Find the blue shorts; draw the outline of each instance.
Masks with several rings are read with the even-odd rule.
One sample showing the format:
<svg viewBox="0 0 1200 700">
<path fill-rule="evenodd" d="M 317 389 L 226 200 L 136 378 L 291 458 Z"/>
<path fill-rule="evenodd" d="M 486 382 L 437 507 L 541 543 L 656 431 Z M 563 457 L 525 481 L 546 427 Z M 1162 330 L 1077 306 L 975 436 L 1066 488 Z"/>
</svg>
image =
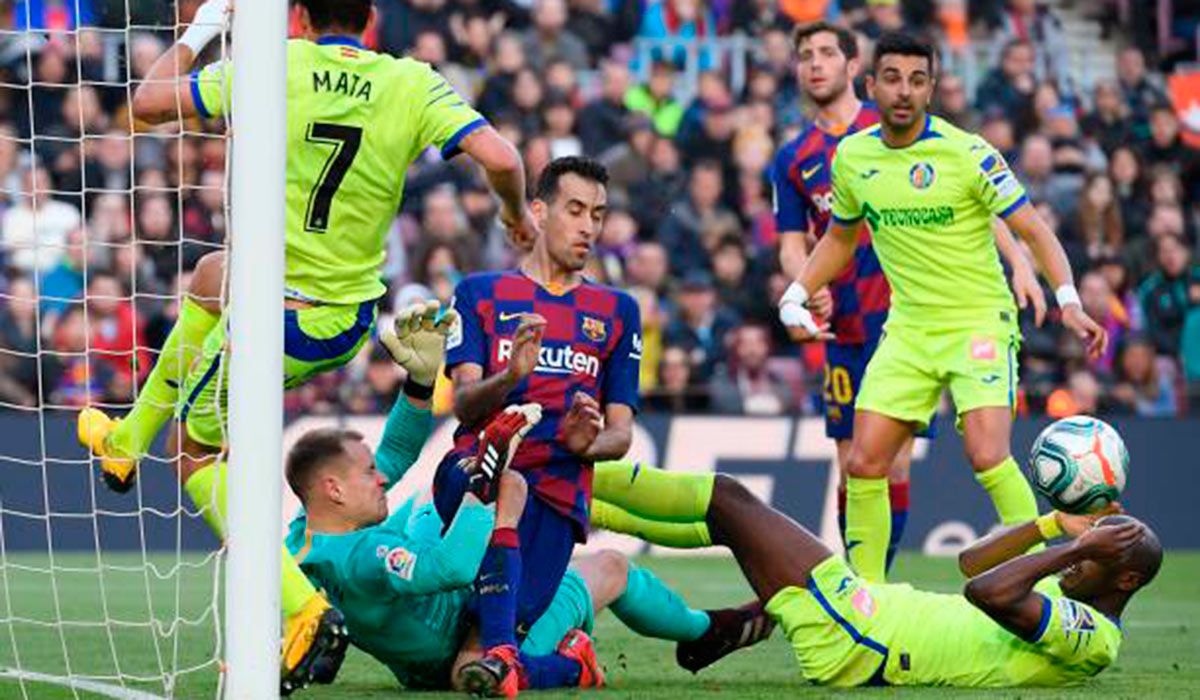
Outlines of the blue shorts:
<svg viewBox="0 0 1200 700">
<path fill-rule="evenodd" d="M 522 637 L 550 605 L 567 570 L 576 540 L 574 522 L 531 493 L 518 526 L 518 533 L 521 549 L 522 573 L 517 596 L 517 612 L 518 636 Z M 448 456 L 439 466 L 434 478 L 433 488 L 434 504 L 443 523 L 450 524 L 466 492 L 467 484 L 466 472 L 459 466 L 459 458 Z"/>
<path fill-rule="evenodd" d="M 864 344 L 852 344 L 826 343 L 826 361 L 823 388 L 823 396 L 826 427 L 826 436 L 836 440 L 847 440 L 852 438 L 855 415 L 855 401 L 861 387 L 861 382 L 867 366 L 878 345 L 878 339 Z M 935 416 L 930 419 L 928 428 L 917 432 L 917 437 L 936 438 Z"/>
</svg>

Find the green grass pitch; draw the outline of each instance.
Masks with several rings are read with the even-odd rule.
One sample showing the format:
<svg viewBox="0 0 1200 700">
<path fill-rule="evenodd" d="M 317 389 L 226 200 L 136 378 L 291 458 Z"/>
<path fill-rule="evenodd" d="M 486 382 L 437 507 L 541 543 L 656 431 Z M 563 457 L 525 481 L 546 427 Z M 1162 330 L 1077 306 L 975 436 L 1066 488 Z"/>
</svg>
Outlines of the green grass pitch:
<svg viewBox="0 0 1200 700">
<path fill-rule="evenodd" d="M 94 555 L 65 555 L 54 561 L 60 572 L 53 577 L 36 570 L 47 566 L 46 557 L 9 556 L 0 571 L 0 668 L 20 668 L 55 675 L 65 674 L 67 657 L 75 673 L 114 675 L 117 663 L 124 673 L 155 679 L 163 667 L 201 665 L 213 657 L 213 618 L 208 614 L 215 571 L 212 563 L 184 569 L 185 576 L 171 576 L 172 559 L 156 559 L 159 572 L 148 576 L 136 566 L 130 571 L 106 569 L 102 594 Z M 971 697 L 1024 698 L 1090 697 L 1150 699 L 1200 697 L 1200 552 L 1169 552 L 1160 578 L 1134 602 L 1125 619 L 1127 638 L 1117 665 L 1080 689 L 1048 690 L 971 691 Z M 598 697 L 630 699 L 828 697 L 828 691 L 803 683 L 785 641 L 777 634 L 757 648 L 737 654 L 694 677 L 675 666 L 672 644 L 635 637 L 609 615 L 601 615 L 596 630 L 597 643 L 612 686 Z M 744 602 L 750 593 L 732 559 L 651 559 L 644 562 L 697 606 L 715 606 Z M 294 695 L 299 698 L 392 698 L 399 690 L 386 670 L 361 653 L 352 651 L 336 684 Z M 930 589 L 950 591 L 962 585 L 952 560 L 902 556 L 892 575 Z M 174 691 L 177 698 L 212 698 L 217 676 L 215 663 L 182 678 Z M 907 697 L 960 697 L 964 691 L 937 689 L 873 690 L 856 691 L 869 694 L 893 693 Z M 71 691 L 45 683 L 25 682 L 28 698 L 70 698 Z M 23 698 L 20 684 L 0 677 L 0 698 Z M 108 555 L 105 567 L 137 565 L 141 558 Z M 129 685 L 156 695 L 166 694 L 161 680 Z M 55 600 L 62 618 L 78 623 L 64 629 L 40 624 L 58 618 Z M 532 694 L 532 698 L 578 697 L 579 692 Z M 177 608 L 188 621 L 171 630 Z M 420 697 L 461 697 L 453 694 L 425 694 Z M 159 625 L 146 626 L 152 613 Z M 79 697 L 101 697 L 80 690 Z"/>
</svg>

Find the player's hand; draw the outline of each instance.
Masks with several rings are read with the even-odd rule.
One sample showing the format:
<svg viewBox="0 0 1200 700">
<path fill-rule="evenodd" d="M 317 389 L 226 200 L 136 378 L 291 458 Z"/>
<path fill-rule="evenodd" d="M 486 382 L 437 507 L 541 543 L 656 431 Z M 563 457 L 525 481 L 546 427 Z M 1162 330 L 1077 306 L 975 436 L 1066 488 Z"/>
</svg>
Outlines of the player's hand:
<svg viewBox="0 0 1200 700">
<path fill-rule="evenodd" d="M 828 287 L 824 287 L 811 296 L 807 306 L 816 320 L 827 320 L 832 317 L 834 309 L 834 303 L 832 294 Z"/>
<path fill-rule="evenodd" d="M 1032 269 L 1027 266 L 1020 266 L 1013 269 L 1012 284 L 1014 294 L 1020 309 L 1025 310 L 1032 304 L 1034 311 L 1035 326 L 1040 327 L 1043 323 L 1047 309 L 1047 303 L 1044 291 Z"/>
<path fill-rule="evenodd" d="M 1072 303 L 1062 307 L 1062 322 L 1064 326 L 1074 332 L 1084 343 L 1091 358 L 1096 358 L 1102 355 L 1107 348 L 1108 338 L 1107 332 L 1086 314 L 1080 305 Z"/>
<path fill-rule="evenodd" d="M 1100 518 L 1110 515 L 1120 514 L 1124 511 L 1118 503 L 1111 503 L 1099 512 L 1088 514 L 1071 514 L 1060 511 L 1055 511 L 1055 518 L 1064 535 L 1073 539 L 1077 538 L 1092 528 Z"/>
<path fill-rule="evenodd" d="M 561 422 L 559 438 L 570 453 L 578 455 L 586 454 L 603 428 L 603 416 L 598 402 L 593 397 L 581 392 L 576 392 L 573 397 L 572 404 Z"/>
<path fill-rule="evenodd" d="M 502 212 L 500 216 L 501 222 L 505 228 L 508 240 L 511 245 L 523 254 L 531 251 L 539 231 L 539 229 L 528 207 L 523 207 L 521 212 L 516 215 Z"/>
<path fill-rule="evenodd" d="M 227 25 L 232 11 L 232 0 L 207 0 L 197 9 L 187 30 L 180 36 L 179 43 L 185 44 L 193 51 L 193 55 L 198 55 L 208 43 L 221 34 Z"/>
<path fill-rule="evenodd" d="M 1095 526 L 1082 533 L 1071 545 L 1084 558 L 1096 560 L 1117 560 L 1144 538 L 1145 528 L 1141 523 L 1134 521 L 1111 525 L 1101 525 Z"/>
<path fill-rule="evenodd" d="M 547 322 L 545 318 L 536 314 L 524 314 L 514 335 L 512 352 L 506 371 L 513 381 L 519 381 L 529 376 L 535 369 L 541 347 L 541 343 Z"/>
<path fill-rule="evenodd" d="M 380 335 L 380 342 L 395 362 L 404 368 L 414 382 L 423 386 L 433 387 L 443 361 L 446 339 L 458 317 L 455 309 L 447 309 L 439 318 L 440 302 L 433 301 L 415 303 L 403 309 L 397 314 L 392 329 L 384 330 Z"/>
<path fill-rule="evenodd" d="M 535 403 L 508 406 L 479 433 L 479 444 L 468 482 L 468 490 L 485 503 L 493 502 L 499 493 L 500 478 L 511 462 L 522 440 L 542 418 L 542 407 Z"/>
<path fill-rule="evenodd" d="M 814 340 L 831 340 L 834 336 L 828 331 L 829 326 L 827 322 L 818 322 L 808 307 L 812 301 L 807 292 L 798 282 L 793 282 L 787 289 L 779 301 L 779 317 L 792 339 L 798 342 L 806 342 Z"/>
</svg>

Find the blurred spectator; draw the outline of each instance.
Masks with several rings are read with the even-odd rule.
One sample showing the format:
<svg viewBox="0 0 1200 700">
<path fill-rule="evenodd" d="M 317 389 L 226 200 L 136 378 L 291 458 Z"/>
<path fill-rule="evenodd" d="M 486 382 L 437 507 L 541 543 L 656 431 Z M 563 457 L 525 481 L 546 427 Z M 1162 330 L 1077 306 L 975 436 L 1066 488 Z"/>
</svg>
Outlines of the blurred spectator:
<svg viewBox="0 0 1200 700">
<path fill-rule="evenodd" d="M 964 82 L 960 77 L 952 74 L 945 74 L 938 80 L 935 107 L 936 113 L 959 128 L 973 132 L 979 130 L 980 124 L 978 115 L 971 107 Z"/>
<path fill-rule="evenodd" d="M 1120 382 L 1112 389 L 1112 396 L 1119 407 L 1143 417 L 1171 417 L 1178 414 L 1178 406 L 1174 386 L 1168 371 L 1155 358 L 1155 343 L 1144 337 L 1132 337 L 1125 343 L 1120 356 Z"/>
<path fill-rule="evenodd" d="M 626 264 L 636 248 L 638 231 L 636 222 L 628 212 L 619 208 L 611 208 L 607 214 L 602 230 L 594 251 L 595 258 L 605 273 L 605 278 L 611 285 L 626 286 L 625 275 Z"/>
<path fill-rule="evenodd" d="M 1190 311 L 1200 303 L 1200 265 L 1191 263 L 1191 253 L 1181 238 L 1173 235 L 1164 235 L 1157 239 L 1157 268 L 1138 288 L 1138 295 L 1146 320 L 1146 328 L 1150 339 L 1159 354 L 1170 357 L 1179 355 L 1180 341 L 1184 323 Z"/>
<path fill-rule="evenodd" d="M 867 0 L 868 12 L 865 20 L 856 25 L 855 29 L 873 41 L 878 39 L 883 33 L 905 31 L 906 27 L 904 17 L 899 0 Z"/>
<path fill-rule="evenodd" d="M 1071 94 L 1073 89 L 1069 67 L 1069 54 L 1063 50 L 1066 44 L 1062 23 L 1049 6 L 1036 0 L 1008 0 L 1006 8 L 999 18 L 998 25 L 991 32 L 992 47 L 989 62 L 993 65 L 999 61 L 1007 46 L 1014 41 L 1027 41 L 1034 51 L 1034 74 L 1038 80 L 1049 80 L 1055 83 L 1062 94 Z"/>
<path fill-rule="evenodd" d="M 495 48 L 487 76 L 475 102 L 475 106 L 480 113 L 494 120 L 507 109 L 516 75 L 526 64 L 526 58 L 520 36 L 506 31 L 495 40 Z"/>
<path fill-rule="evenodd" d="M 1179 120 L 1173 108 L 1168 105 L 1153 108 L 1150 119 L 1150 139 L 1143 144 L 1142 157 L 1148 167 L 1162 166 L 1170 169 L 1179 175 L 1189 195 L 1193 197 L 1200 193 L 1200 152 L 1184 143 L 1181 137 Z"/>
<path fill-rule="evenodd" d="M 0 220 L 0 235 L 4 248 L 5 262 L 7 266 L 28 275 L 53 269 L 61 258 L 68 233 L 80 226 L 81 220 L 78 208 L 52 198 L 53 187 L 47 170 L 39 165 L 24 169 L 21 180 L 21 193 L 14 205 L 7 209 Z"/>
<path fill-rule="evenodd" d="M 674 98 L 674 87 L 675 75 L 674 68 L 668 62 L 657 62 L 651 68 L 649 82 L 632 87 L 625 97 L 625 104 L 628 109 L 646 114 L 650 117 L 658 133 L 668 137 L 674 137 L 678 130 L 685 110 Z"/>
<path fill-rule="evenodd" d="M 707 389 L 694 384 L 692 377 L 693 367 L 688 350 L 682 347 L 669 345 L 663 349 L 659 373 L 657 389 L 643 400 L 643 406 L 648 412 L 682 413 L 707 411 L 711 402 Z"/>
<path fill-rule="evenodd" d="M 587 47 L 582 40 L 566 28 L 568 17 L 566 0 L 535 0 L 533 12 L 533 26 L 526 31 L 523 37 L 526 59 L 535 70 L 543 69 L 553 60 L 560 59 L 565 61 L 576 70 L 586 70 L 589 64 Z"/>
<path fill-rule="evenodd" d="M 570 156 L 577 156 L 583 154 L 583 146 L 576 133 L 575 125 L 576 113 L 570 101 L 565 94 L 555 92 L 548 95 L 542 105 L 542 119 L 544 127 L 543 131 L 545 136 L 549 141 L 551 159 Z"/>
<path fill-rule="evenodd" d="M 1140 48 L 1131 46 L 1119 51 L 1117 58 L 1117 75 L 1122 96 L 1130 111 L 1135 137 L 1141 139 L 1149 136 L 1149 122 L 1151 112 L 1155 107 L 1169 103 L 1165 91 L 1151 80 L 1151 76 L 1147 73 L 1145 57 Z"/>
<path fill-rule="evenodd" d="M 688 177 L 681 168 L 680 157 L 677 147 L 670 138 L 659 137 L 652 142 L 650 152 L 650 170 L 642 180 L 634 185 L 629 192 L 631 205 L 636 212 L 640 229 L 644 232 L 653 232 L 662 220 L 662 213 L 670 210 L 672 204 L 684 190 L 688 181 Z"/>
<path fill-rule="evenodd" d="M 723 360 L 725 354 L 724 339 L 729 331 L 738 324 L 738 319 L 734 313 L 719 304 L 711 275 L 704 270 L 693 270 L 684 276 L 676 296 L 678 314 L 667 327 L 664 335 L 665 343 L 685 348 L 696 381 L 706 382 L 710 379 L 717 364 Z"/>
<path fill-rule="evenodd" d="M 789 388 L 784 380 L 771 372 L 768 366 L 771 351 L 770 332 L 766 327 L 755 324 L 745 324 L 731 332 L 731 356 L 728 362 L 718 370 L 711 383 L 712 405 L 714 410 L 721 413 L 756 415 L 778 415 L 794 410 L 794 402 Z"/>
<path fill-rule="evenodd" d="M 646 6 L 638 32 L 638 38 L 650 40 L 682 40 L 679 44 L 654 51 L 652 57 L 654 61 L 670 61 L 680 68 L 684 67 L 688 51 L 688 45 L 691 41 L 716 38 L 716 22 L 706 0 L 659 0 Z M 698 54 L 698 66 L 700 70 L 708 70 L 716 67 L 717 56 L 710 47 L 700 43 Z"/>
<path fill-rule="evenodd" d="M 657 241 L 643 241 L 636 245 L 627 261 L 626 273 L 628 284 L 645 288 L 654 292 L 660 301 L 664 300 L 668 291 L 669 273 L 668 253 L 663 245 Z"/>
<path fill-rule="evenodd" d="M 1068 378 L 1066 386 L 1056 390 L 1049 396 L 1046 406 L 1046 414 L 1051 418 L 1057 419 L 1077 415 L 1094 415 L 1098 412 L 1101 393 L 1101 385 L 1090 371 L 1083 369 L 1072 371 Z"/>
<path fill-rule="evenodd" d="M 1100 357 L 1089 360 L 1090 366 L 1103 376 L 1111 376 L 1116 350 L 1131 329 L 1132 321 L 1129 311 L 1113 291 L 1106 276 L 1096 269 L 1083 274 L 1079 284 L 1079 291 L 1083 307 L 1090 317 L 1105 329 L 1108 334 L 1108 347 Z"/>
<path fill-rule="evenodd" d="M 1004 116 L 1013 121 L 1018 132 L 1027 133 L 1034 125 L 1033 99 L 1037 84 L 1034 72 L 1034 48 L 1026 40 L 1016 39 L 1009 42 L 1003 50 L 1001 62 L 988 73 L 977 89 L 976 108 L 986 116 Z"/>
<path fill-rule="evenodd" d="M 1071 177 L 1066 177 L 1055 171 L 1054 150 L 1049 139 L 1039 134 L 1033 134 L 1026 138 L 1022 145 L 1015 169 L 1032 202 L 1047 202 L 1057 212 L 1073 211 L 1075 205 L 1073 198 L 1077 192 Z"/>
<path fill-rule="evenodd" d="M 1122 145 L 1110 153 L 1109 170 L 1120 210 L 1122 221 L 1126 228 L 1127 240 L 1139 239 L 1145 235 L 1145 221 L 1149 213 L 1149 207 L 1146 202 L 1145 188 L 1142 179 L 1142 168 L 1140 160 L 1135 149 L 1128 145 Z"/>
<path fill-rule="evenodd" d="M 608 54 L 614 42 L 622 40 L 619 36 L 619 18 L 609 11 L 609 3 L 605 0 L 571 0 L 566 27 L 569 32 L 580 39 L 586 47 L 588 52 L 589 62 L 594 63 Z"/>
<path fill-rule="evenodd" d="M 578 132 L 585 154 L 594 157 L 622 142 L 626 136 L 626 127 L 628 123 L 629 110 L 625 104 L 625 95 L 629 92 L 630 80 L 629 70 L 624 64 L 614 61 L 606 61 L 601 68 L 601 92 L 599 96 L 587 104 L 579 113 Z"/>
<path fill-rule="evenodd" d="M 1124 228 L 1119 204 L 1116 198 L 1113 184 L 1107 174 L 1099 173 L 1089 176 L 1085 183 L 1079 203 L 1078 214 L 1078 233 L 1086 249 L 1087 257 L 1091 259 L 1114 256 L 1119 252 L 1124 242 Z"/>
<path fill-rule="evenodd" d="M 730 234 L 722 237 L 716 245 L 712 253 L 712 261 L 713 273 L 720 303 L 736 312 L 743 318 L 754 317 L 761 317 L 759 310 L 763 305 L 763 294 L 751 284 L 748 277 L 749 263 L 745 244 L 739 235 Z"/>
<path fill-rule="evenodd" d="M 38 297 L 33 283 L 28 277 L 16 277 L 9 280 L 6 300 L 0 310 L 0 381 L 0 400 L 26 407 L 37 406 L 39 397 L 39 359 L 36 354 L 39 348 L 38 310 Z M 57 379 L 58 363 L 53 356 L 43 355 L 40 360 L 42 374 L 47 380 L 47 386 L 52 386 Z"/>
<path fill-rule="evenodd" d="M 433 31 L 441 35 L 444 41 L 448 42 L 451 36 L 450 21 L 452 11 L 446 0 L 376 0 L 378 15 L 376 26 L 376 43 L 380 50 L 397 55 L 405 54 L 415 43 L 416 37 L 424 32 Z"/>
<path fill-rule="evenodd" d="M 73 30 L 80 26 L 95 25 L 95 13 L 92 0 L 74 0 L 70 2 L 56 2 L 52 0 L 14 0 L 11 10 L 14 23 L 12 28 L 18 30 L 37 29 L 61 32 Z"/>
<path fill-rule="evenodd" d="M 49 384 L 47 393 L 43 397 L 43 401 L 61 406 L 78 407 L 107 401 L 130 402 L 132 385 L 122 380 L 109 363 L 88 353 L 88 336 L 84 309 L 80 306 L 74 306 L 67 310 L 55 328 L 51 352 L 61 366 L 53 384 Z"/>
<path fill-rule="evenodd" d="M 723 191 L 722 173 L 719 165 L 711 160 L 696 163 L 691 172 L 687 196 L 673 204 L 669 214 L 659 226 L 657 237 L 671 253 L 671 271 L 680 277 L 688 271 L 708 269 L 709 265 L 710 251 L 720 237 L 728 233 L 738 234 L 740 226 L 735 215 L 721 204 Z"/>
<path fill-rule="evenodd" d="M 663 353 L 663 334 L 666 315 L 660 304 L 658 295 L 650 288 L 639 286 L 632 286 L 627 290 L 637 302 L 642 323 L 642 335 L 643 347 L 639 381 L 640 390 L 644 393 L 654 390 L 659 384 L 659 368 Z"/>
<path fill-rule="evenodd" d="M 1128 105 L 1123 101 L 1119 86 L 1111 81 L 1098 81 L 1093 91 L 1094 109 L 1084 117 L 1081 127 L 1084 134 L 1095 141 L 1110 157 L 1121 146 L 1131 143 L 1133 139 L 1133 131 Z"/>
<path fill-rule="evenodd" d="M 149 357 L 144 339 L 144 319 L 137 318 L 130 297 L 116 278 L 106 274 L 97 274 L 92 277 L 88 286 L 86 304 L 90 349 L 100 361 L 108 364 L 116 374 L 126 379 L 145 376 L 150 368 Z"/>
<path fill-rule="evenodd" d="M 85 268 L 87 261 L 87 245 L 84 228 L 77 228 L 70 233 L 65 241 L 64 253 L 55 266 L 42 275 L 39 282 L 40 305 L 44 323 L 52 325 L 55 318 L 75 302 L 83 297 Z"/>
</svg>

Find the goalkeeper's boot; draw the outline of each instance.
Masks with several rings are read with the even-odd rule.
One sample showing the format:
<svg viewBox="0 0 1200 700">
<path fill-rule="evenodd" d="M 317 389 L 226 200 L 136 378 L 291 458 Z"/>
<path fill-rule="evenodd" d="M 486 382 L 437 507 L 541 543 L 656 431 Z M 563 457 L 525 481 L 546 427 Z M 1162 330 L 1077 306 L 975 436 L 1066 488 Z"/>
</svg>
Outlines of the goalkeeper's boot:
<svg viewBox="0 0 1200 700">
<path fill-rule="evenodd" d="M 87 407 L 80 411 L 77 424 L 77 440 L 99 458 L 102 480 L 110 490 L 119 493 L 128 492 L 135 482 L 137 471 L 137 460 L 115 454 L 111 448 L 108 439 L 119 423 L 118 419 L 113 419 L 97 408 Z"/>
<path fill-rule="evenodd" d="M 343 661 L 349 641 L 349 633 L 343 616 L 338 610 L 330 606 L 323 596 L 317 594 L 298 612 L 287 619 L 282 647 L 282 660 L 280 694 L 286 697 L 296 690 L 314 683 L 332 683 Z"/>
<path fill-rule="evenodd" d="M 458 672 L 458 686 L 468 693 L 477 697 L 495 697 L 516 698 L 521 688 L 529 687 L 524 677 L 524 670 L 520 662 L 517 649 L 509 644 L 491 648 L 478 660 L 465 664 Z"/>
<path fill-rule="evenodd" d="M 539 404 L 530 403 L 510 406 L 491 420 L 479 434 L 479 443 L 472 469 L 468 487 L 483 503 L 492 503 L 498 494 L 500 476 L 510 463 L 522 439 L 541 420 L 542 410 Z"/>
<path fill-rule="evenodd" d="M 581 667 L 578 688 L 601 688 L 605 686 L 605 676 L 591 639 L 582 629 L 572 629 L 557 646 L 557 653 L 562 656 L 576 660 Z"/>
<path fill-rule="evenodd" d="M 765 612 L 761 603 L 756 601 L 737 608 L 706 611 L 710 619 L 710 625 L 703 635 L 692 641 L 678 643 L 676 651 L 677 663 L 683 668 L 695 673 L 737 650 L 754 645 L 768 638 L 776 625 Z"/>
</svg>

